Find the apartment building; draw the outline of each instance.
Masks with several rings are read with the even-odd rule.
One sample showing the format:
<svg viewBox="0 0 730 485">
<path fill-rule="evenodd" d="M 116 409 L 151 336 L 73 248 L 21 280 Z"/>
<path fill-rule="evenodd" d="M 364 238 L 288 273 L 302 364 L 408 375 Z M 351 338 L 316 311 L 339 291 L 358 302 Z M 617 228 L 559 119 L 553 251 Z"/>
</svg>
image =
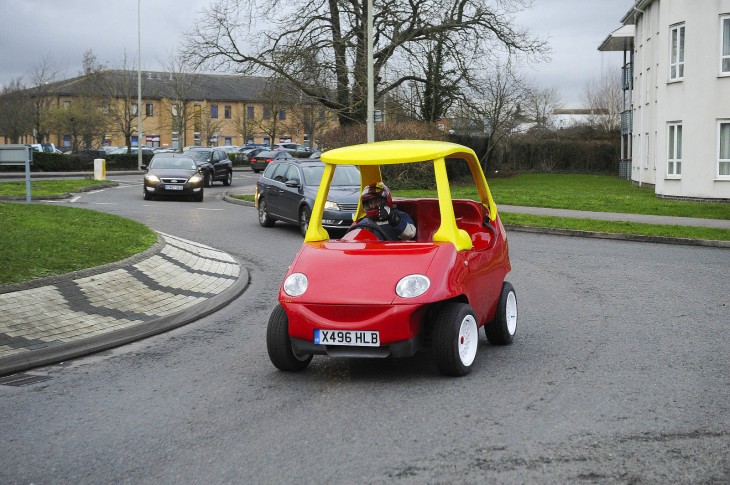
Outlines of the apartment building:
<svg viewBox="0 0 730 485">
<path fill-rule="evenodd" d="M 630 4 L 626 14 L 621 20 L 622 26 L 610 34 L 599 47 L 600 51 L 624 52 L 623 75 L 624 108 L 622 115 L 622 173 L 636 184 L 653 186 L 659 197 L 709 199 L 730 201 L 730 0 L 638 0 Z"/>
<path fill-rule="evenodd" d="M 337 124 L 336 117 L 318 104 L 307 100 L 287 86 L 275 83 L 271 78 L 252 76 L 157 72 L 143 71 L 141 75 L 141 107 L 137 106 L 138 71 L 118 70 L 106 70 L 53 83 L 43 89 L 48 112 L 55 110 L 82 110 L 76 118 L 81 118 L 85 109 L 99 114 L 98 131 L 85 137 L 84 144 L 89 144 L 89 137 L 93 138 L 92 145 L 111 146 L 125 146 L 129 137 L 132 146 L 163 147 L 179 149 L 188 146 L 215 146 L 293 142 L 308 146 L 316 146 L 316 137 Z M 61 149 L 70 149 L 79 135 L 76 129 L 70 122 L 68 128 L 51 130 L 45 137 Z M 138 120 L 137 113 L 141 108 L 142 136 L 137 133 Z M 29 133 L 24 142 L 33 143 L 33 134 Z"/>
</svg>

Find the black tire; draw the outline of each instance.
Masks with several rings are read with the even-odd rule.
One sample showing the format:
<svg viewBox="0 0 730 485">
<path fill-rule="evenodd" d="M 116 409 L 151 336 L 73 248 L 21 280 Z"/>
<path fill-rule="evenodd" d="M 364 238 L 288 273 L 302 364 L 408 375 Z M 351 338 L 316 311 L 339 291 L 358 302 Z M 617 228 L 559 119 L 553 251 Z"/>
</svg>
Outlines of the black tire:
<svg viewBox="0 0 730 485">
<path fill-rule="evenodd" d="M 153 195 L 147 192 L 145 187 L 143 194 L 144 201 L 145 200 L 153 200 Z"/>
<path fill-rule="evenodd" d="M 194 200 L 197 202 L 202 202 L 204 198 L 204 191 L 201 187 L 201 191 L 197 194 L 194 195 Z"/>
<path fill-rule="evenodd" d="M 227 171 L 225 180 L 223 181 L 223 185 L 225 186 L 229 186 L 232 184 L 232 180 L 233 176 L 232 175 L 232 171 Z"/>
<path fill-rule="evenodd" d="M 471 372 L 478 348 L 479 337 L 477 320 L 473 309 L 466 303 L 451 302 L 445 304 L 438 312 L 433 323 L 433 353 L 438 367 L 441 373 L 448 376 L 463 376 Z"/>
<path fill-rule="evenodd" d="M 299 214 L 299 223 L 300 229 L 302 236 L 305 236 L 308 228 L 311 215 L 311 211 L 308 206 L 305 205 L 300 209 Z"/>
<path fill-rule="evenodd" d="M 275 219 L 270 216 L 267 210 L 266 198 L 260 197 L 258 203 L 258 217 L 260 225 L 264 227 L 271 227 L 274 225 Z"/>
<path fill-rule="evenodd" d="M 501 292 L 496 313 L 494 319 L 484 326 L 486 337 L 489 342 L 494 345 L 507 345 L 512 343 L 517 330 L 518 314 L 518 308 L 515 290 L 511 284 L 505 281 L 502 286 Z"/>
<path fill-rule="evenodd" d="M 270 359 L 274 366 L 283 371 L 300 371 L 306 368 L 312 360 L 313 355 L 309 354 L 301 356 L 295 354 L 292 349 L 291 342 L 288 331 L 288 317 L 283 307 L 278 303 L 270 316 L 267 329 L 267 349 Z"/>
<path fill-rule="evenodd" d="M 204 186 L 207 187 L 211 187 L 213 183 L 213 177 L 211 173 L 210 172 L 206 172 L 204 175 Z"/>
<path fill-rule="evenodd" d="M 253 169 L 253 172 L 258 174 L 259 172 L 260 174 L 260 170 L 258 169 Z"/>
</svg>

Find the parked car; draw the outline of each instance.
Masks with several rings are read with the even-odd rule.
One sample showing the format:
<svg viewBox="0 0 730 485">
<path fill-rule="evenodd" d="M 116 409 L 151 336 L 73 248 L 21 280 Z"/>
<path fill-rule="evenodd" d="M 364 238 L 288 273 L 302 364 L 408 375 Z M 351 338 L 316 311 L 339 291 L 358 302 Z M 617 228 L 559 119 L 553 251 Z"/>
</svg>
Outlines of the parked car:
<svg viewBox="0 0 730 485">
<path fill-rule="evenodd" d="M 169 196 L 191 196 L 195 201 L 202 202 L 204 195 L 204 176 L 193 158 L 181 154 L 161 153 L 154 156 L 148 165 L 141 165 L 144 171 L 143 196 L 145 200 L 151 200 L 156 196 L 162 195 Z"/>
<path fill-rule="evenodd" d="M 477 156 L 469 147 L 447 142 L 403 140 L 371 143 L 329 150 L 321 155 L 325 167 L 303 244 L 287 270 L 278 294 L 279 302 L 270 315 L 266 338 L 268 354 L 275 367 L 286 372 L 307 368 L 314 355 L 355 358 L 409 357 L 422 350 L 430 351 L 439 370 L 446 375 L 461 376 L 471 372 L 479 345 L 478 329 L 484 327 L 488 342 L 495 345 L 511 344 L 516 334 L 518 310 L 515 289 L 504 277 L 511 269 L 506 235 Z M 360 168 L 362 188 L 382 181 L 380 165 L 422 163 L 433 173 L 438 198 L 396 199 L 397 207 L 412 217 L 417 228 L 416 239 L 407 241 L 380 240 L 372 227 L 357 223 L 341 238 L 332 240 L 323 223 L 332 176 L 344 166 L 354 164 Z M 452 199 L 446 165 L 468 164 L 479 200 Z M 358 222 L 366 214 L 360 202 L 355 218 Z"/>
<path fill-rule="evenodd" d="M 238 162 L 250 164 L 251 162 L 251 158 L 255 156 L 266 149 L 262 148 L 249 148 L 245 149 L 242 149 L 235 153 L 235 160 Z"/>
<path fill-rule="evenodd" d="M 311 152 L 306 146 L 295 143 L 281 143 L 273 145 L 273 149 L 275 150 L 277 149 L 284 150 L 304 156 L 308 156 Z"/>
<path fill-rule="evenodd" d="M 255 197 L 255 204 L 258 209 L 260 226 L 271 227 L 277 220 L 299 225 L 302 235 L 306 234 L 315 199 L 324 171 L 325 163 L 308 159 L 284 158 L 269 163 L 263 174 L 257 182 Z M 326 202 L 322 225 L 330 229 L 345 229 L 353 223 L 353 215 L 357 209 L 360 192 L 360 172 L 356 167 L 349 165 L 339 166 L 333 178 Z"/>
<path fill-rule="evenodd" d="M 266 169 L 269 163 L 275 160 L 286 159 L 294 159 L 293 155 L 289 152 L 284 150 L 265 150 L 260 152 L 256 155 L 250 158 L 251 167 L 254 172 L 258 173 Z"/>
<path fill-rule="evenodd" d="M 220 148 L 211 147 L 213 148 L 194 147 L 186 150 L 183 154 L 193 158 L 198 165 L 205 178 L 205 187 L 211 187 L 214 181 L 222 181 L 225 186 L 230 186 L 232 182 L 232 163 L 228 157 L 226 151 Z"/>
</svg>

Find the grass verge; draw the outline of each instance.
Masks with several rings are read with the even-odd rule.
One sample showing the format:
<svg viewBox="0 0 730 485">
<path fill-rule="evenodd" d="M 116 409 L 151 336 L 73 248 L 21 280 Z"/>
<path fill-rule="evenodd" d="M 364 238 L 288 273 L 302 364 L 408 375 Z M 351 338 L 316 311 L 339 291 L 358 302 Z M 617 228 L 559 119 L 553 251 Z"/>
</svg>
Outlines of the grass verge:
<svg viewBox="0 0 730 485">
<path fill-rule="evenodd" d="M 533 227 L 540 227 L 595 232 L 615 233 L 635 235 L 726 241 L 730 240 L 730 230 L 725 229 L 672 225 L 660 225 L 618 221 L 609 221 L 533 215 L 504 212 L 500 211 L 500 216 L 503 223 L 508 224 Z"/>
<path fill-rule="evenodd" d="M 35 181 L 31 180 L 31 196 L 35 198 L 40 197 L 59 196 L 65 193 L 81 191 L 99 185 L 108 185 L 110 182 L 103 180 L 87 180 L 43 180 Z M 25 181 L 21 182 L 6 182 L 0 183 L 0 196 L 11 197 L 26 197 L 26 188 Z"/>
<path fill-rule="evenodd" d="M 4 248 L 0 256 L 0 285 L 20 282 L 69 272 L 118 261 L 148 249 L 157 241 L 157 234 L 143 224 L 117 216 L 84 209 L 37 204 L 27 204 L 0 202 L 0 247 Z"/>
</svg>

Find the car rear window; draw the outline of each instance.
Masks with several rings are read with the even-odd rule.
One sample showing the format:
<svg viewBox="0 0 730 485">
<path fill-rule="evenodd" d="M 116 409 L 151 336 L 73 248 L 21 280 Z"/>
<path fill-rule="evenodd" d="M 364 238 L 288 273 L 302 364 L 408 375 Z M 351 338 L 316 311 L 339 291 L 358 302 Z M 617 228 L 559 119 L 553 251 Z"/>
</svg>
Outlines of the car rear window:
<svg viewBox="0 0 730 485">
<path fill-rule="evenodd" d="M 335 168 L 331 186 L 360 186 L 360 172 L 355 166 L 347 165 L 340 165 Z M 318 185 L 320 184 L 324 169 L 324 165 L 320 166 L 307 166 L 303 168 L 304 176 L 306 185 Z"/>
</svg>

